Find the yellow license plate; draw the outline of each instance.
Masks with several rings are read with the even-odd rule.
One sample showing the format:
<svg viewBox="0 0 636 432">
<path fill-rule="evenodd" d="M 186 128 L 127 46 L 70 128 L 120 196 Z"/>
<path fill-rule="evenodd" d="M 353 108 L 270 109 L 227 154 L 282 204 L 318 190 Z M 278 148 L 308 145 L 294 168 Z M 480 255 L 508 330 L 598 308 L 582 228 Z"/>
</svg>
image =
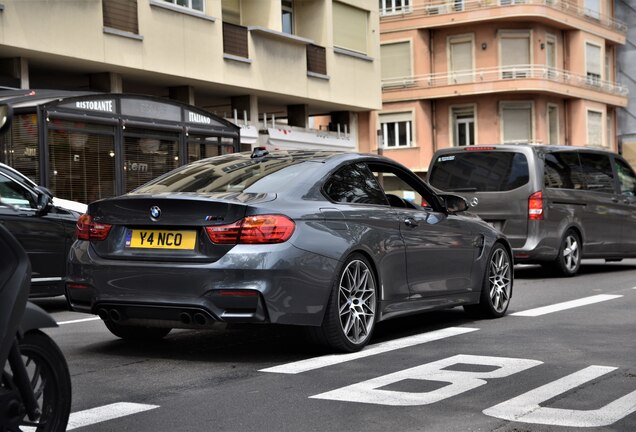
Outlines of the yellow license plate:
<svg viewBox="0 0 636 432">
<path fill-rule="evenodd" d="M 144 248 L 167 249 L 171 249 L 194 250 L 196 242 L 196 231 L 181 231 L 159 230 L 141 230 L 136 229 L 128 231 L 125 246 L 132 248 Z"/>
</svg>

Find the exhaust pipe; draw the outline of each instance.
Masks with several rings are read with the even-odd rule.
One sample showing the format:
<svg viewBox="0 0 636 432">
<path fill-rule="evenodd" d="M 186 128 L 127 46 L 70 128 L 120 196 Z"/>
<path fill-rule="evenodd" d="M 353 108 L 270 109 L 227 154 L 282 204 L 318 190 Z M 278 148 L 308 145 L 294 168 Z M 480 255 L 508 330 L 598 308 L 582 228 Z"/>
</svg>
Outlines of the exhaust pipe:
<svg viewBox="0 0 636 432">
<path fill-rule="evenodd" d="M 207 317 L 204 314 L 200 313 L 196 313 L 194 316 L 194 320 L 196 324 L 201 325 L 206 325 L 208 320 L 207 321 Z"/>
<path fill-rule="evenodd" d="M 119 311 L 115 309 L 111 309 L 109 312 L 109 316 L 112 321 L 116 323 L 120 322 L 122 318 L 120 313 Z"/>
<path fill-rule="evenodd" d="M 101 319 L 105 321 L 109 319 L 108 311 L 105 309 L 104 308 L 100 308 L 97 312 L 97 313 L 100 318 Z"/>
<path fill-rule="evenodd" d="M 192 323 L 192 317 L 189 313 L 185 312 L 181 312 L 183 313 L 180 313 L 179 318 L 182 324 L 188 325 Z"/>
</svg>

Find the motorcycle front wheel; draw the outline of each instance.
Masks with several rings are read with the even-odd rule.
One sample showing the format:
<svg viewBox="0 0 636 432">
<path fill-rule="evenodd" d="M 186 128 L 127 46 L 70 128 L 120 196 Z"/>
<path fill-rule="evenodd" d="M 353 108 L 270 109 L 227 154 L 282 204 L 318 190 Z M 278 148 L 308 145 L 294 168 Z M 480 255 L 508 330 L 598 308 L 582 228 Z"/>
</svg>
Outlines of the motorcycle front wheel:
<svg viewBox="0 0 636 432">
<path fill-rule="evenodd" d="M 59 348 L 51 338 L 43 332 L 37 330 L 26 333 L 19 344 L 20 352 L 37 402 L 42 415 L 33 423 L 26 415 L 20 425 L 29 429 L 38 432 L 54 432 L 66 430 L 71 406 L 71 382 L 68 367 L 64 356 Z M 11 380 L 12 376 L 5 370 L 5 379 Z"/>
</svg>

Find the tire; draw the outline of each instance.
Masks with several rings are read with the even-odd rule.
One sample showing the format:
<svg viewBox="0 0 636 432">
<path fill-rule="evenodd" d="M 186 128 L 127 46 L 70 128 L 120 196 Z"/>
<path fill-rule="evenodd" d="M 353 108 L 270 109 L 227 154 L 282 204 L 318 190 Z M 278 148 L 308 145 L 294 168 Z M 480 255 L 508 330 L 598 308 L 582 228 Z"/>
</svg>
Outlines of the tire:
<svg viewBox="0 0 636 432">
<path fill-rule="evenodd" d="M 559 274 L 565 277 L 571 277 L 577 274 L 580 268 L 581 258 L 581 241 L 579 236 L 575 231 L 570 229 L 565 234 L 560 244 L 558 255 L 552 266 Z"/>
<path fill-rule="evenodd" d="M 310 329 L 314 340 L 318 341 L 334 350 L 344 352 L 355 352 L 361 350 L 371 340 L 377 317 L 377 283 L 373 269 L 369 262 L 362 254 L 355 253 L 347 258 L 334 284 L 326 310 L 322 325 Z"/>
<path fill-rule="evenodd" d="M 490 253 L 486 270 L 484 276 L 482 288 L 480 296 L 480 302 L 475 305 L 467 305 L 463 307 L 469 314 L 480 317 L 489 318 L 498 318 L 504 316 L 508 308 L 512 296 L 513 284 L 513 269 L 510 254 L 502 244 L 496 243 Z"/>
<path fill-rule="evenodd" d="M 110 320 L 104 320 L 103 322 L 109 331 L 114 335 L 125 340 L 146 341 L 159 340 L 163 338 L 172 330 L 171 328 L 155 327 L 132 326 L 122 325 Z"/>
<path fill-rule="evenodd" d="M 26 333 L 20 342 L 19 347 L 41 414 L 37 422 L 30 422 L 27 416 L 21 421 L 21 426 L 31 426 L 38 432 L 56 432 L 66 430 L 70 412 L 72 395 L 70 375 L 66 361 L 62 352 L 52 339 L 41 331 L 37 330 Z"/>
</svg>

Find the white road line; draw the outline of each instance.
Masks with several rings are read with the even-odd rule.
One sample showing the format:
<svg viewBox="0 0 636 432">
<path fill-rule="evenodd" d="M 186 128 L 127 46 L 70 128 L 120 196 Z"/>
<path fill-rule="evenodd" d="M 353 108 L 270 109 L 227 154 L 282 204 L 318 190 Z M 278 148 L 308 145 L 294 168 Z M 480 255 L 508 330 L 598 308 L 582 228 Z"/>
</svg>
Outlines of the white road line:
<svg viewBox="0 0 636 432">
<path fill-rule="evenodd" d="M 160 406 L 154 405 L 140 404 L 134 403 L 121 402 L 77 412 L 71 414 L 68 422 L 67 431 L 78 428 L 130 415 L 158 408 Z"/>
<path fill-rule="evenodd" d="M 96 317 L 87 318 L 74 320 L 58 322 L 56 323 L 59 325 L 71 324 L 85 322 L 97 320 L 101 319 L 100 318 L 96 316 Z"/>
<path fill-rule="evenodd" d="M 354 360 L 390 351 L 417 345 L 442 339 L 475 331 L 480 329 L 475 328 L 457 327 L 451 327 L 422 334 L 402 338 L 369 346 L 359 352 L 344 354 L 339 354 L 322 356 L 285 364 L 260 370 L 260 372 L 265 372 L 289 374 L 296 374 Z"/>
<path fill-rule="evenodd" d="M 68 422 L 67 431 L 126 416 L 158 408 L 160 406 L 154 405 L 149 405 L 133 403 L 120 402 L 73 413 L 71 413 Z M 35 432 L 36 427 L 20 427 L 23 432 Z"/>
<path fill-rule="evenodd" d="M 623 297 L 622 295 L 609 295 L 598 295 L 579 299 L 538 308 L 528 310 L 510 314 L 513 316 L 518 316 L 535 317 L 555 312 L 578 307 Z"/>
</svg>

